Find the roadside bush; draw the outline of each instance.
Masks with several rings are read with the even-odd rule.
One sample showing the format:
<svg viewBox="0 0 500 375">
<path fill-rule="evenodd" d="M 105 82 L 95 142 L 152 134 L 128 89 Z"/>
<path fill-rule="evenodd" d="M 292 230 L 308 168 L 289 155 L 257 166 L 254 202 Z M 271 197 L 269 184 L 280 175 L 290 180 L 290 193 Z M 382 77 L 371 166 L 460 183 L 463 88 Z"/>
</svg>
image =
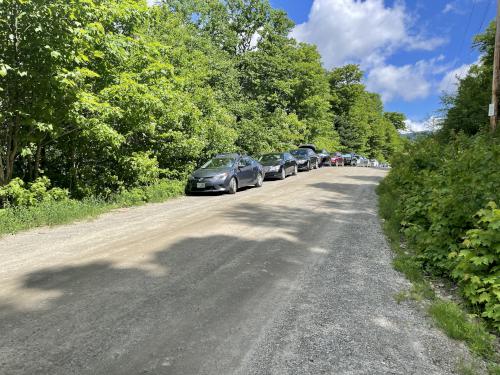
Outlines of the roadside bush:
<svg viewBox="0 0 500 375">
<path fill-rule="evenodd" d="M 17 178 L 13 179 L 9 184 L 0 188 L 0 207 L 28 207 L 35 206 L 43 202 L 58 201 L 63 201 L 68 199 L 69 193 L 67 190 L 58 188 L 50 188 L 50 180 L 46 177 L 42 177 L 37 179 L 33 182 L 27 185 L 21 179 Z"/>
<path fill-rule="evenodd" d="M 161 172 L 157 158 L 153 156 L 151 152 L 135 152 L 130 156 L 123 159 L 123 178 L 127 186 L 146 186 L 158 182 Z"/>
<path fill-rule="evenodd" d="M 99 198 L 86 198 L 81 200 L 69 199 L 64 194 L 64 199 L 55 198 L 60 192 L 51 192 L 51 198 L 44 198 L 35 205 L 26 205 L 8 206 L 0 210 L 0 235 L 8 234 L 45 225 L 59 225 L 82 219 L 95 217 L 114 208 L 127 207 L 147 203 L 160 202 L 184 194 L 185 181 L 171 180 L 161 180 L 156 183 L 142 188 L 134 188 L 112 196 L 107 199 Z M 33 189 L 39 192 L 44 190 L 39 186 Z M 17 192 L 19 185 L 15 185 Z M 22 191 L 27 190 L 22 187 Z"/>
<path fill-rule="evenodd" d="M 500 211 L 494 202 L 491 202 L 486 209 L 480 210 L 477 214 L 478 220 L 475 229 L 468 230 L 463 244 L 464 249 L 457 253 L 451 253 L 450 258 L 457 259 L 457 263 L 452 273 L 453 277 L 457 279 L 462 287 L 464 295 L 473 303 L 481 306 L 484 311 L 482 315 L 494 321 L 496 328 L 500 330 L 500 217 Z"/>
<path fill-rule="evenodd" d="M 472 137 L 458 136 L 448 144 L 443 144 L 434 138 L 430 137 L 408 145 L 405 151 L 394 158 L 391 171 L 379 188 L 381 213 L 388 222 L 388 226 L 399 230 L 426 272 L 455 278 L 462 287 L 463 294 L 471 304 L 476 305 L 485 317 L 491 319 L 498 328 L 499 319 L 498 312 L 500 308 L 497 296 L 499 284 L 498 255 L 498 242 L 494 242 L 492 238 L 498 235 L 498 223 L 490 213 L 492 204 L 488 210 L 482 210 L 491 202 L 500 203 L 500 171 L 498 167 L 500 160 L 500 145 L 497 139 L 486 135 Z M 479 211 L 480 221 L 478 226 L 476 215 Z"/>
</svg>

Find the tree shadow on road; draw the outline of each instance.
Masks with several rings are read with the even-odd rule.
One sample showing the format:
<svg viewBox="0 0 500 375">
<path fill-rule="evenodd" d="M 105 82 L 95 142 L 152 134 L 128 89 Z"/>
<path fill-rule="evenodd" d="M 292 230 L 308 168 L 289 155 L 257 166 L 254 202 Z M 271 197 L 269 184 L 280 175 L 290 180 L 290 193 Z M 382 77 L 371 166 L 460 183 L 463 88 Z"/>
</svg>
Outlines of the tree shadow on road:
<svg viewBox="0 0 500 375">
<path fill-rule="evenodd" d="M 0 301 L 0 373 L 81 374 L 198 373 L 206 366 L 220 368 L 222 373 L 231 373 L 248 349 L 248 344 L 268 322 L 281 298 L 286 298 L 301 271 L 321 256 L 311 250 L 320 231 L 329 230 L 338 218 L 331 209 L 351 206 L 356 203 L 355 185 L 319 183 L 310 186 L 331 191 L 335 198 L 326 197 L 321 201 L 313 195 L 307 207 L 291 209 L 284 206 L 270 208 L 256 204 L 242 204 L 232 209 L 225 217 L 255 227 L 269 227 L 270 237 L 253 239 L 251 233 L 190 237 L 157 252 L 146 254 L 143 261 L 132 260 L 126 267 L 107 260 L 67 266 L 47 268 L 25 275 L 10 302 Z M 32 305 L 20 303 L 26 296 L 49 291 L 51 296 Z M 341 214 L 344 221 L 370 213 L 360 207 L 356 212 Z M 272 233 L 279 228 L 287 237 Z"/>
</svg>

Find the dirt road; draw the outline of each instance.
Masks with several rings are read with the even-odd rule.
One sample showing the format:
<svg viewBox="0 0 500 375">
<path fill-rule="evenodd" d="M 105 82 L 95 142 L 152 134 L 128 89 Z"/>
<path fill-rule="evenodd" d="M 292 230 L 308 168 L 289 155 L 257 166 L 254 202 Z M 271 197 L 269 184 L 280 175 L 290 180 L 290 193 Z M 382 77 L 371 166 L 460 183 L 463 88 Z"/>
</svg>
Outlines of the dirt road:
<svg viewBox="0 0 500 375">
<path fill-rule="evenodd" d="M 408 285 L 391 267 L 391 254 L 383 235 L 377 215 L 375 187 L 386 172 L 374 168 L 323 168 L 242 192 L 234 196 L 200 196 L 177 199 L 166 203 L 116 211 L 93 221 L 54 228 L 44 228 L 0 239 L 0 374 L 345 374 L 451 374 L 463 348 L 435 330 L 422 314 L 408 304 L 397 304 L 393 296 Z"/>
</svg>

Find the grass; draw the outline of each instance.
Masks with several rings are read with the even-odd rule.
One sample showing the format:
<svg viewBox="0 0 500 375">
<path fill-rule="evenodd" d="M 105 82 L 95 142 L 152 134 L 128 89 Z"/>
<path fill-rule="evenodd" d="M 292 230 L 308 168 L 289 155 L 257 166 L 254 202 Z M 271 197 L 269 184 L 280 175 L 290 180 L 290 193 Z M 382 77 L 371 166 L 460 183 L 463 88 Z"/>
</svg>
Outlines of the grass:
<svg viewBox="0 0 500 375">
<path fill-rule="evenodd" d="M 42 226 L 52 226 L 70 223 L 79 220 L 93 218 L 117 208 L 134 206 L 149 203 L 161 202 L 171 198 L 179 196 L 184 193 L 184 182 L 180 181 L 171 181 L 163 180 L 156 184 L 142 188 L 136 188 L 116 195 L 107 200 L 92 198 L 81 200 L 46 201 L 32 207 L 23 207 L 0 209 L 0 236 L 14 233 Z"/>
<path fill-rule="evenodd" d="M 406 249 L 401 246 L 404 240 L 400 232 L 400 221 L 396 214 L 396 198 L 380 187 L 379 192 L 379 212 L 384 221 L 384 230 L 395 255 L 392 266 L 398 271 L 404 274 L 412 284 L 410 291 L 401 291 L 394 296 L 395 300 L 399 303 L 409 299 L 417 301 L 429 301 L 428 313 L 438 327 L 451 338 L 465 342 L 472 353 L 487 361 L 489 375 L 500 375 L 500 368 L 498 355 L 495 351 L 494 336 L 489 333 L 485 325 L 481 321 L 470 318 L 461 306 L 454 302 L 438 298 L 423 270 L 422 264 L 416 255 L 412 253 L 411 249 Z M 476 375 L 478 367 L 477 363 L 467 363 L 462 360 L 457 366 L 457 373 L 465 375 Z"/>
<path fill-rule="evenodd" d="M 428 309 L 429 314 L 434 320 L 437 326 L 450 337 L 454 339 L 466 342 L 471 351 L 478 355 L 488 359 L 492 359 L 495 352 L 492 334 L 491 336 L 483 324 L 477 321 L 470 320 L 466 313 L 456 303 L 449 301 L 437 300 L 432 303 Z"/>
</svg>

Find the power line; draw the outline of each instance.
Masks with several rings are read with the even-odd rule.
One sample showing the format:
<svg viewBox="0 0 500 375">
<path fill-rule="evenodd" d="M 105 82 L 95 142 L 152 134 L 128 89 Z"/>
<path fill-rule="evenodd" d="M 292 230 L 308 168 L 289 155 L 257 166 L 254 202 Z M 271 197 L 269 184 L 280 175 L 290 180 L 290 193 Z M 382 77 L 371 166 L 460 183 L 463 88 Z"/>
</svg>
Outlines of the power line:
<svg viewBox="0 0 500 375">
<path fill-rule="evenodd" d="M 457 59 L 454 63 L 455 66 L 457 60 L 458 61 L 461 60 L 463 56 L 463 48 L 468 32 L 472 19 L 473 14 L 475 10 L 476 3 L 473 0 L 471 10 L 469 13 L 469 15 L 466 28 L 465 27 L 464 31 L 456 59 Z M 446 87 L 445 93 L 448 92 L 451 84 L 452 79 L 450 78 L 449 77 Z"/>
<path fill-rule="evenodd" d="M 479 34 L 482 31 L 492 3 L 493 1 L 491 0 L 487 2 L 481 21 L 481 22 L 475 33 L 475 35 Z M 455 75 L 458 80 L 461 80 L 466 72 L 470 67 L 470 65 L 467 65 L 462 67 L 462 69 L 459 74 Z M 447 85 L 446 92 L 448 92 L 452 79 L 448 79 L 448 83 Z M 473 51 L 472 47 L 469 51 L 468 57 L 470 57 L 473 52 Z M 471 18 L 470 16 L 469 19 L 468 28 L 470 23 Z M 475 5 L 475 3 L 473 3 L 473 5 L 472 9 L 474 9 Z M 462 41 L 462 45 L 463 47 L 463 43 L 465 38 L 463 38 Z M 463 54 L 462 47 L 461 49 L 461 50 Z"/>
</svg>

